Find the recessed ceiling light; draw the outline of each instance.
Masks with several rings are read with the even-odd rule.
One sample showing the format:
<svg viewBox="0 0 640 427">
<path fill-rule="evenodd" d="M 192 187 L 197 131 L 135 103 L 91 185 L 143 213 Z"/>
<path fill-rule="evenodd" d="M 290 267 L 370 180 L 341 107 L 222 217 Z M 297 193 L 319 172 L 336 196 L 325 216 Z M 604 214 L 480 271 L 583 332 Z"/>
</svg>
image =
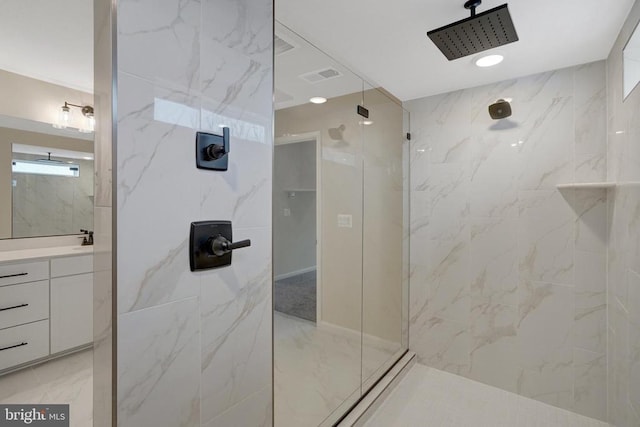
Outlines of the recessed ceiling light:
<svg viewBox="0 0 640 427">
<path fill-rule="evenodd" d="M 312 103 L 317 104 L 322 104 L 328 101 L 327 100 L 327 99 L 323 97 L 313 97 L 308 100 Z"/>
<path fill-rule="evenodd" d="M 363 120 L 365 121 L 360 121 L 359 124 L 362 125 L 368 126 L 373 124 L 374 122 L 370 120 Z"/>
<path fill-rule="evenodd" d="M 624 134 L 624 131 L 620 130 L 615 132 L 617 134 Z"/>
<path fill-rule="evenodd" d="M 218 126 L 219 128 L 223 128 L 228 127 L 226 124 L 219 124 Z"/>
<path fill-rule="evenodd" d="M 85 156 L 87 157 L 83 157 L 84 160 L 93 160 L 93 158 L 91 157 Z"/>
<path fill-rule="evenodd" d="M 476 64 L 477 66 L 482 68 L 494 66 L 502 62 L 504 58 L 502 55 L 496 54 L 491 54 L 493 55 L 488 55 L 480 58 L 476 60 Z"/>
</svg>

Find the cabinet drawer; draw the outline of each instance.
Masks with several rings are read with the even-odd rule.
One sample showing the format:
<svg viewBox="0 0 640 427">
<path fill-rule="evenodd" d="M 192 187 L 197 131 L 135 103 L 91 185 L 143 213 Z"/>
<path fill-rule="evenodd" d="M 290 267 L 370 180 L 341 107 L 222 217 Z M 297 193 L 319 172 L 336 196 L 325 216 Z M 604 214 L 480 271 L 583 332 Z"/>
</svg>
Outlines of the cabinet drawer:
<svg viewBox="0 0 640 427">
<path fill-rule="evenodd" d="M 82 255 L 84 256 L 79 256 L 59 258 L 55 258 L 51 260 L 51 277 L 60 277 L 93 272 L 93 255 Z"/>
<path fill-rule="evenodd" d="M 0 329 L 4 329 L 10 327 L 49 318 L 49 280 L 35 282 L 0 287 Z"/>
<path fill-rule="evenodd" d="M 2 330 L 0 330 L 0 371 L 18 365 L 38 359 L 49 355 L 49 324 L 48 320 L 41 321 Z"/>
<path fill-rule="evenodd" d="M 6 264 L 0 266 L 0 286 L 10 285 L 29 282 L 32 282 L 49 278 L 49 260 L 24 263 Z"/>
</svg>

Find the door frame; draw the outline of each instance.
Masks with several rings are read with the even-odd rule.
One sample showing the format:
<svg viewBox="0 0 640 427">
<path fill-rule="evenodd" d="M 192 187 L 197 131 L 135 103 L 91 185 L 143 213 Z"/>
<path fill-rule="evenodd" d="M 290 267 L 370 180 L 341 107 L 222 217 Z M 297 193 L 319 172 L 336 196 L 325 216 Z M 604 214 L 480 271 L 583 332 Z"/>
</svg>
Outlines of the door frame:
<svg viewBox="0 0 640 427">
<path fill-rule="evenodd" d="M 322 244 L 321 240 L 322 232 L 322 201 L 321 193 L 322 187 L 322 171 L 321 167 L 322 155 L 322 140 L 320 131 L 316 131 L 292 135 L 288 135 L 274 138 L 274 158 L 275 156 L 275 146 L 282 145 L 314 141 L 316 146 L 316 326 L 322 321 L 322 276 L 321 272 L 322 250 Z"/>
</svg>

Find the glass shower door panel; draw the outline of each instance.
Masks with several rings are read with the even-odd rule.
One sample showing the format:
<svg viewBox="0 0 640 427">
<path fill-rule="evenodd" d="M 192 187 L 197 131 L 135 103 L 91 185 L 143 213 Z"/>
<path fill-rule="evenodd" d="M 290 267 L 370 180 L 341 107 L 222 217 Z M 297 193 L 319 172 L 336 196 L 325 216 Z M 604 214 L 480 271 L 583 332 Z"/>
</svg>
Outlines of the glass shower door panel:
<svg viewBox="0 0 640 427">
<path fill-rule="evenodd" d="M 403 174 L 404 144 L 403 121 L 404 111 L 399 103 L 384 92 L 370 86 L 365 86 L 364 105 L 369 111 L 369 118 L 360 118 L 364 136 L 363 153 L 364 164 L 363 177 L 363 323 L 363 364 L 363 393 L 398 359 L 403 350 L 403 302 L 406 295 L 403 291 L 403 277 L 406 273 L 404 246 L 405 213 L 407 201 L 405 194 L 405 178 Z"/>
<path fill-rule="evenodd" d="M 274 415 L 276 427 L 333 425 L 361 397 L 362 313 L 362 259 L 363 177 L 362 133 L 355 107 L 362 102 L 362 80 L 288 29 L 277 22 L 275 35 L 293 48 L 275 57 L 276 97 L 273 202 L 274 277 Z M 307 251 L 309 240 L 302 224 L 313 217 L 316 227 L 314 235 L 316 259 L 302 265 L 299 261 Z M 340 74 L 331 86 L 310 82 L 300 77 L 328 68 Z M 301 314 L 300 306 L 312 304 L 314 309 L 310 315 Z M 318 96 L 328 98 L 324 104 L 312 104 L 308 99 Z M 313 295 L 302 295 L 309 286 L 309 275 L 313 275 Z M 315 164 L 315 182 L 308 180 L 311 164 Z M 299 281 L 296 277 L 303 269 L 305 278 Z"/>
</svg>

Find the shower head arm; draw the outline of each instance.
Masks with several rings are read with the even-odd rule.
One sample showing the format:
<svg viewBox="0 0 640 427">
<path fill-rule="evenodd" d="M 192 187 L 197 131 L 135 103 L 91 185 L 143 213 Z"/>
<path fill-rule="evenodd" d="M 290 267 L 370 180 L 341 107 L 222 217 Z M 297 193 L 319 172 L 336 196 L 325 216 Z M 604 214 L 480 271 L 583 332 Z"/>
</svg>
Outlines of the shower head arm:
<svg viewBox="0 0 640 427">
<path fill-rule="evenodd" d="M 476 14 L 476 8 L 481 5 L 482 1 L 480 0 L 469 0 L 465 2 L 464 6 L 466 9 L 470 9 L 471 13 L 471 17 L 474 17 Z"/>
</svg>

